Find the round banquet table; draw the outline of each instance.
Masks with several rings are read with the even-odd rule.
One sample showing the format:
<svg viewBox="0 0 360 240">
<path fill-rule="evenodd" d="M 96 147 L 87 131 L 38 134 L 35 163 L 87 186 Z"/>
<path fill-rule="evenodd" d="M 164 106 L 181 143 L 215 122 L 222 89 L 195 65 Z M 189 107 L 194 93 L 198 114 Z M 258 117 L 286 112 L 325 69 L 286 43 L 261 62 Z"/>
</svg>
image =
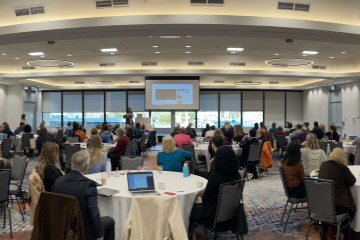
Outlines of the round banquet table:
<svg viewBox="0 0 360 240">
<path fill-rule="evenodd" d="M 192 207 L 197 194 L 206 187 L 207 181 L 206 179 L 195 175 L 192 175 L 187 178 L 183 177 L 182 173 L 165 171 L 160 174 L 156 171 L 153 170 L 155 189 L 164 196 L 163 192 L 170 192 L 175 193 L 179 202 L 180 212 L 181 212 L 186 230 L 188 230 L 189 220 Z M 108 197 L 98 195 L 98 206 L 101 216 L 111 216 L 115 221 L 115 239 L 121 239 L 129 212 L 133 196 L 128 191 L 128 187 L 126 174 L 120 175 L 119 177 L 115 177 L 113 172 L 111 177 L 107 179 L 107 184 L 103 187 L 120 190 L 120 192 L 112 196 Z M 101 173 L 86 175 L 89 178 L 99 182 L 101 178 Z M 159 190 L 158 188 L 158 183 L 165 183 L 165 190 Z M 202 182 L 203 186 L 200 188 L 196 187 L 196 182 Z M 152 222 L 150 218 L 148 222 Z"/>
<path fill-rule="evenodd" d="M 195 152 L 195 156 L 197 160 L 197 156 L 200 154 L 204 155 L 206 158 L 207 168 L 209 172 L 210 170 L 210 165 L 209 163 L 210 159 L 210 155 L 208 151 L 209 143 L 205 143 L 207 144 L 200 144 L 195 147 L 194 148 Z M 241 156 L 242 152 L 242 150 L 238 144 L 234 145 L 231 145 L 234 151 L 237 156 Z"/>
</svg>

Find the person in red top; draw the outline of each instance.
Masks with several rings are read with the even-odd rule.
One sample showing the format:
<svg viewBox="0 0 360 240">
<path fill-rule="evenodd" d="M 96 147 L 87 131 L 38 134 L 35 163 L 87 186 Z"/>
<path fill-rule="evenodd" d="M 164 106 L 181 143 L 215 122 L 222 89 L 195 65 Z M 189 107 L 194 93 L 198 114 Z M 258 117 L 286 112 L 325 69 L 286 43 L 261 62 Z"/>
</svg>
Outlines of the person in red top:
<svg viewBox="0 0 360 240">
<path fill-rule="evenodd" d="M 174 136 L 174 140 L 176 144 L 179 149 L 183 149 L 182 145 L 185 144 L 193 144 L 191 139 L 190 136 L 185 134 L 186 133 L 186 129 L 183 127 L 180 128 L 180 133 Z"/>
<path fill-rule="evenodd" d="M 83 126 L 80 124 L 79 123 L 78 129 L 75 133 L 74 135 L 78 135 L 80 139 L 80 142 L 84 142 L 85 139 L 88 139 L 87 135 L 83 132 Z"/>
<path fill-rule="evenodd" d="M 131 142 L 130 141 L 130 138 L 126 136 L 126 132 L 124 129 L 120 128 L 119 127 L 116 131 L 116 135 L 118 136 L 118 141 L 116 147 L 111 150 L 109 150 L 108 157 L 111 161 L 112 171 L 116 170 L 116 168 L 121 169 L 120 161 L 120 157 L 124 155 L 126 149 L 127 143 Z"/>
</svg>

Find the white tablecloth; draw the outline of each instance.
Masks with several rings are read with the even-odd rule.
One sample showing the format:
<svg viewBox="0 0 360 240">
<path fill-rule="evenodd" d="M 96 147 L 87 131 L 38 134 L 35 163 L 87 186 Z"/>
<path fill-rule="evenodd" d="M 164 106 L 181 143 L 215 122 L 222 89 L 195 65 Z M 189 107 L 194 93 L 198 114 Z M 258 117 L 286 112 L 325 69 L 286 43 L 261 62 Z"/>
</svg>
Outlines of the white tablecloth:
<svg viewBox="0 0 360 240">
<path fill-rule="evenodd" d="M 116 146 L 116 144 L 110 143 L 103 143 L 104 148 L 107 153 L 111 147 L 112 148 Z M 76 143 L 69 143 L 72 144 L 79 144 L 82 149 L 86 149 L 87 147 L 87 143 L 84 143 L 78 142 Z"/>
<path fill-rule="evenodd" d="M 343 149 L 346 154 L 349 154 L 354 152 L 356 147 L 354 144 L 353 146 L 351 142 L 343 142 Z"/>
<path fill-rule="evenodd" d="M 190 215 L 194 200 L 198 192 L 205 188 L 207 180 L 194 174 L 187 178 L 183 178 L 183 173 L 163 171 L 161 175 L 156 171 L 154 171 L 154 181 L 156 190 L 163 194 L 165 192 L 170 192 L 175 193 L 179 202 L 180 209 L 186 229 L 188 229 Z M 110 197 L 98 196 L 98 205 L 101 216 L 111 216 L 115 221 L 115 238 L 120 240 L 124 229 L 131 204 L 132 197 L 128 191 L 127 178 L 125 174 L 118 177 L 113 176 L 107 179 L 107 183 L 104 187 L 120 190 L 120 193 L 117 194 Z M 100 173 L 86 176 L 99 181 L 101 177 Z M 159 190 L 157 184 L 161 182 L 166 184 L 165 190 Z M 203 187 L 199 188 L 196 187 L 196 182 L 203 182 Z M 151 219 L 149 219 L 149 224 L 151 224 Z"/>
<path fill-rule="evenodd" d="M 208 146 L 210 145 L 208 143 L 204 144 L 200 144 L 194 148 L 195 150 L 196 159 L 199 154 L 205 155 L 207 164 L 208 171 L 210 171 L 210 165 L 209 163 L 210 159 L 210 155 L 208 151 Z M 232 145 L 233 149 L 234 150 L 236 155 L 239 156 L 242 154 L 242 150 L 239 145 Z"/>
<path fill-rule="evenodd" d="M 353 220 L 351 226 L 354 231 L 359 232 L 360 232 L 360 166 L 348 166 L 351 171 L 356 178 L 356 182 L 354 186 L 350 187 L 350 188 L 355 205 L 357 209 Z"/>
</svg>

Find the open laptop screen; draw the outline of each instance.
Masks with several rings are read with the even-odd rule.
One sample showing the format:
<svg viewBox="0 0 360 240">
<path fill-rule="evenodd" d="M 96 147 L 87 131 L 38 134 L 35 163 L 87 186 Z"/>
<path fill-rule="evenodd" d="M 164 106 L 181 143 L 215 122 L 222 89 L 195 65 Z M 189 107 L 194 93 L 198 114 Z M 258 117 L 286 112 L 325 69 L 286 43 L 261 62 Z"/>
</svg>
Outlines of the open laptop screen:
<svg viewBox="0 0 360 240">
<path fill-rule="evenodd" d="M 155 189 L 154 184 L 153 173 L 151 172 L 135 172 L 133 173 L 128 173 L 127 175 L 128 185 L 129 191 L 146 190 L 153 190 Z"/>
</svg>

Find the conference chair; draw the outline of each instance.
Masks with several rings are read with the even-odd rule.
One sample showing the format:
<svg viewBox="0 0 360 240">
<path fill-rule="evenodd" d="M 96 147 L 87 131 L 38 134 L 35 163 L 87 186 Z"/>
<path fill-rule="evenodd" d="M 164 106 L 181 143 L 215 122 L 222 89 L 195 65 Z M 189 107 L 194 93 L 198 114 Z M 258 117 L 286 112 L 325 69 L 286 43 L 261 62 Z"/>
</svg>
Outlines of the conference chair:
<svg viewBox="0 0 360 240">
<path fill-rule="evenodd" d="M 285 225 L 283 231 L 284 233 L 286 230 L 286 229 L 292 210 L 295 210 L 295 212 L 298 208 L 298 204 L 301 203 L 303 203 L 302 204 L 307 202 L 307 198 L 299 198 L 289 197 L 288 190 L 283 172 L 281 166 L 279 167 L 279 171 L 283 187 L 285 194 L 287 198 L 287 201 L 282 215 L 280 223 L 282 223 L 284 216 L 289 202 L 291 204 L 290 208 Z M 293 208 L 293 206 L 295 203 L 297 207 Z"/>
<path fill-rule="evenodd" d="M 10 236 L 11 240 L 12 238 L 12 230 L 11 215 L 11 211 L 9 207 L 9 188 L 10 184 L 11 170 L 0 170 L 0 208 L 3 209 L 3 214 L 4 212 L 3 219 L 3 228 L 5 228 L 6 220 L 6 211 L 8 211 L 9 215 Z"/>
<path fill-rule="evenodd" d="M 28 159 L 27 156 L 23 156 L 15 155 L 14 157 L 12 169 L 11 174 L 11 178 L 12 180 L 9 187 L 9 194 L 10 196 L 14 196 L 19 206 L 19 209 L 22 216 L 23 220 L 25 220 L 24 216 L 26 208 L 25 205 L 25 200 L 23 194 L 22 186 L 28 163 Z"/>
<path fill-rule="evenodd" d="M 80 151 L 81 149 L 80 144 L 66 144 L 65 147 L 66 163 L 70 168 L 71 166 L 71 159 L 72 157 L 75 153 Z"/>
<path fill-rule="evenodd" d="M 249 166 L 253 166 L 255 167 L 258 174 L 259 179 L 261 179 L 261 173 L 260 158 L 262 147 L 262 143 L 253 143 L 251 144 L 250 144 L 248 157 L 247 162 L 247 167 Z"/>
<path fill-rule="evenodd" d="M 4 139 L 2 142 L 2 155 L 3 157 L 9 159 L 7 158 L 11 158 L 14 154 L 14 150 L 13 152 L 11 149 L 12 140 L 10 139 Z"/>
<path fill-rule="evenodd" d="M 241 240 L 243 235 L 247 233 L 247 223 L 242 203 L 241 204 L 243 189 L 243 185 L 245 184 L 245 180 L 238 180 L 232 182 L 221 184 L 220 187 L 217 207 L 215 216 L 214 221 L 211 227 L 204 226 L 196 222 L 192 224 L 190 231 L 190 238 L 188 239 L 193 239 L 193 235 L 197 232 L 196 228 L 204 228 L 208 231 L 206 235 L 212 239 L 211 232 L 215 232 L 214 239 L 217 239 L 217 232 L 222 231 L 231 230 L 235 235 L 238 240 L 240 235 Z"/>
<path fill-rule="evenodd" d="M 25 151 L 29 151 L 30 147 L 30 138 L 32 138 L 34 137 L 30 134 L 23 134 L 21 137 L 22 145 L 22 149 Z"/>
<path fill-rule="evenodd" d="M 343 149 L 343 143 L 341 142 L 330 142 L 330 151 L 332 152 L 334 148 L 339 148 Z"/>
<path fill-rule="evenodd" d="M 332 225 L 336 225 L 337 229 L 336 240 L 339 240 L 340 231 L 351 224 L 351 219 L 348 213 L 340 214 L 336 215 L 335 204 L 334 181 L 332 180 L 308 178 L 305 178 L 305 183 L 308 201 L 309 215 L 309 219 L 308 228 L 307 232 L 306 239 L 308 239 L 309 231 L 311 224 L 317 222 L 326 223 Z M 341 224 L 344 222 L 346 223 L 341 227 Z M 349 235 L 350 233 L 350 226 L 349 228 Z"/>
<path fill-rule="evenodd" d="M 133 144 L 132 142 L 128 142 L 126 146 L 125 153 L 124 151 L 124 156 L 129 157 L 131 156 L 133 148 Z"/>
<path fill-rule="evenodd" d="M 285 135 L 279 135 L 275 134 L 274 137 L 276 141 L 277 147 L 279 149 L 281 149 L 281 158 L 283 155 L 284 150 L 286 150 L 287 143 Z"/>
<path fill-rule="evenodd" d="M 70 136 L 66 137 L 66 140 L 70 143 L 75 143 L 80 142 L 80 137 L 76 135 L 72 135 L 74 136 Z"/>
<path fill-rule="evenodd" d="M 58 132 L 56 136 L 56 139 L 59 139 L 61 142 L 64 136 L 64 130 L 62 129 L 58 129 Z"/>
<path fill-rule="evenodd" d="M 326 154 L 331 154 L 329 153 L 331 152 L 327 153 L 327 148 L 328 144 L 331 144 L 328 142 L 319 142 L 319 146 L 321 150 L 322 149 L 325 153 Z"/>
<path fill-rule="evenodd" d="M 194 174 L 205 177 L 204 176 L 208 174 L 206 173 L 207 167 L 206 163 L 207 162 L 203 163 L 196 161 L 194 146 L 193 144 L 182 144 L 183 150 L 184 150 L 192 153 L 192 157 L 189 165 L 191 174 Z"/>
<path fill-rule="evenodd" d="M 131 157 L 121 156 L 120 161 L 121 165 L 121 169 L 124 170 L 138 170 L 136 169 L 140 166 L 143 166 L 144 162 L 144 158 L 141 156 Z"/>
</svg>

